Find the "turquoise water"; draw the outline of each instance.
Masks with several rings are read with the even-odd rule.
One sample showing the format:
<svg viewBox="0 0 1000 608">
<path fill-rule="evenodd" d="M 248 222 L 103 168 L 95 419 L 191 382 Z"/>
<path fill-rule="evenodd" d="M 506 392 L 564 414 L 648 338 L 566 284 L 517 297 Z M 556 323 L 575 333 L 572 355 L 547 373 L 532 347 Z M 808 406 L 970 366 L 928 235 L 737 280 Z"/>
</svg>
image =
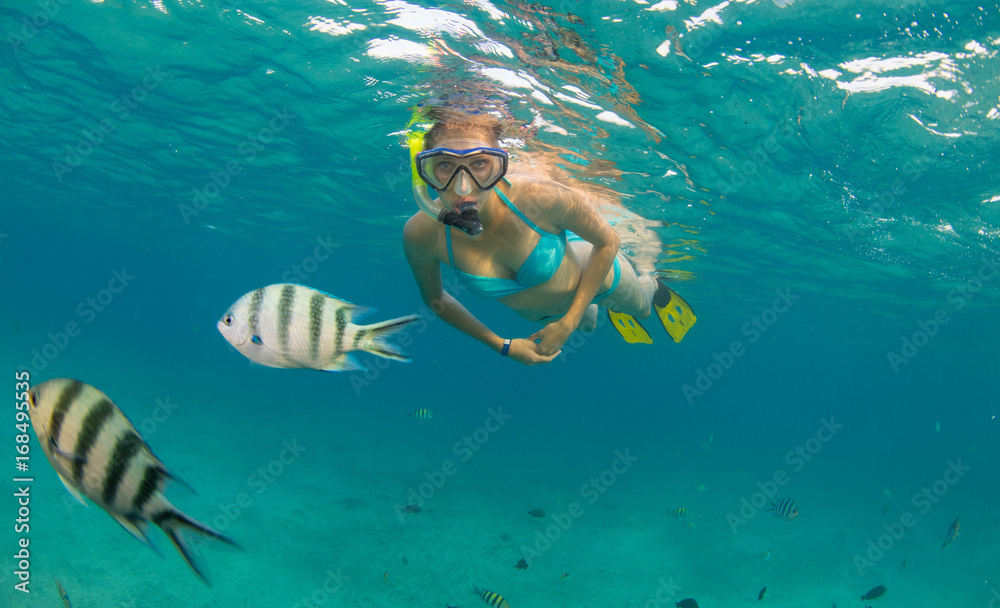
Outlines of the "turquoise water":
<svg viewBox="0 0 1000 608">
<path fill-rule="evenodd" d="M 203 585 L 159 532 L 152 533 L 162 558 L 138 544 L 99 508 L 74 506 L 32 438 L 30 533 L 12 533 L 18 507 L 12 480 L 2 506 L 0 606 L 57 606 L 56 577 L 77 606 L 478 606 L 472 585 L 502 593 L 513 606 L 654 607 L 694 597 L 705 608 L 746 605 L 765 586 L 770 607 L 850 605 L 876 584 L 889 589 L 873 606 L 1000 606 L 999 323 L 1000 193 L 998 175 L 1000 9 L 995 3 L 911 2 L 886 11 L 858 2 L 560 2 L 553 5 L 456 2 L 434 6 L 397 2 L 65 2 L 5 1 L 0 9 L 2 104 L 0 252 L 3 369 L 30 369 L 32 382 L 69 375 L 105 390 L 135 423 L 159 457 L 197 492 L 172 486 L 167 495 L 188 514 L 225 530 L 245 551 L 208 546 L 202 556 L 215 585 Z M 290 278 L 377 310 L 373 321 L 424 311 L 400 247 L 402 223 L 414 211 L 401 133 L 415 104 L 444 98 L 482 101 L 525 129 L 508 142 L 520 161 L 543 157 L 580 182 L 612 188 L 660 241 L 648 262 L 693 305 L 699 322 L 679 345 L 649 320 L 654 345 L 628 345 L 608 327 L 572 339 L 558 362 L 530 369 L 505 360 L 431 317 L 406 347 L 414 362 L 374 365 L 370 373 L 325 374 L 250 366 L 213 328 L 218 318 L 242 293 Z M 534 328 L 497 303 L 461 299 L 500 336 L 528 336 Z M 766 494 L 795 498 L 801 515 L 788 522 L 754 510 Z M 30 595 L 16 591 L 16 542 L 30 539 Z M 6 479 L 14 479 L 14 407 L 3 433 Z M 962 529 L 952 545 L 939 548 L 956 516 Z M 397 509 L 418 499 L 423 511 L 399 518 Z M 417 407 L 434 411 L 431 421 L 407 417 Z M 305 448 L 290 463 L 286 444 Z"/>
</svg>

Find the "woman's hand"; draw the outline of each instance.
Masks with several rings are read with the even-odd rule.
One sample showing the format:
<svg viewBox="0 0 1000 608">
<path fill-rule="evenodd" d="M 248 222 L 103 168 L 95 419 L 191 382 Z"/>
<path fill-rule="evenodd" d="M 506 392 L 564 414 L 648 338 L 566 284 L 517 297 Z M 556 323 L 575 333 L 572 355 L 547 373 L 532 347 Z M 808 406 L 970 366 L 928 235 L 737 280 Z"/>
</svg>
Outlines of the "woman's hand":
<svg viewBox="0 0 1000 608">
<path fill-rule="evenodd" d="M 530 336 L 529 335 L 528 341 L 537 342 L 535 351 L 542 356 L 558 355 L 561 349 L 575 328 L 566 323 L 566 317 L 547 325 Z"/>
<path fill-rule="evenodd" d="M 560 354 L 561 349 L 549 355 L 541 355 L 537 350 L 539 345 L 530 339 L 516 338 L 511 340 L 511 344 L 508 353 L 509 358 L 526 365 L 533 365 L 551 362 L 554 358 Z"/>
</svg>

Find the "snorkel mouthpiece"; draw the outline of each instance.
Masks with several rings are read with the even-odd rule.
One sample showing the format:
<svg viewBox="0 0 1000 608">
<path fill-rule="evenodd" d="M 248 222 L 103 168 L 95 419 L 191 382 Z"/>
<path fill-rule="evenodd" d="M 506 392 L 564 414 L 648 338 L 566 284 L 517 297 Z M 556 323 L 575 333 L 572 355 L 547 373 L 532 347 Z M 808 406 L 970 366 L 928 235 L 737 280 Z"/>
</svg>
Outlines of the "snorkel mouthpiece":
<svg viewBox="0 0 1000 608">
<path fill-rule="evenodd" d="M 482 225 L 479 218 L 478 210 L 474 202 L 465 203 L 459 207 L 459 213 L 452 211 L 448 211 L 444 212 L 439 216 L 439 220 L 446 225 L 453 226 L 461 230 L 471 236 L 475 236 L 482 232 Z"/>
</svg>

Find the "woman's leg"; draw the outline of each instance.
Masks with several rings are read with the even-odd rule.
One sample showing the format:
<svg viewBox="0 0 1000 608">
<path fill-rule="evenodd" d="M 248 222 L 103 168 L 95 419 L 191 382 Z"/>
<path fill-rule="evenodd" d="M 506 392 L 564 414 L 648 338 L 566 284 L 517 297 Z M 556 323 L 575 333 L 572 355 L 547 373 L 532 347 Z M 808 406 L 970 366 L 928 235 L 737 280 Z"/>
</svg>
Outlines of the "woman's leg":
<svg viewBox="0 0 1000 608">
<path fill-rule="evenodd" d="M 654 277 L 647 274 L 637 275 L 631 264 L 623 254 L 617 253 L 617 262 L 620 267 L 620 278 L 617 286 L 611 294 L 599 294 L 598 305 L 642 319 L 646 318 L 650 315 L 653 296 L 657 288 L 657 283 Z M 569 242 L 582 267 L 586 265 L 593 247 L 589 242 L 580 240 Z"/>
</svg>

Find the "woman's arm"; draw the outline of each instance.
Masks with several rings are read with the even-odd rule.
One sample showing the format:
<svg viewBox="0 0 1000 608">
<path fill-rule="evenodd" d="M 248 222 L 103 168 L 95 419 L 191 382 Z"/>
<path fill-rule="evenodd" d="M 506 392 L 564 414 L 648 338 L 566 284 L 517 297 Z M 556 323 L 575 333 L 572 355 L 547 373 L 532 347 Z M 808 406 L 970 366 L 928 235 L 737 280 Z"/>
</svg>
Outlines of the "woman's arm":
<svg viewBox="0 0 1000 608">
<path fill-rule="evenodd" d="M 612 227 L 597 211 L 581 191 L 564 186 L 560 186 L 554 190 L 555 198 L 548 210 L 547 217 L 553 225 L 572 231 L 593 245 L 593 250 L 584 268 L 572 302 L 564 316 L 530 336 L 528 340 L 539 340 L 538 353 L 549 354 L 559 350 L 579 324 L 587 308 L 598 292 L 612 266 L 620 245 L 619 237 Z"/>
<path fill-rule="evenodd" d="M 424 218 L 418 214 L 409 219 L 404 228 L 404 251 L 424 303 L 440 318 L 456 329 L 477 340 L 499 353 L 503 347 L 504 339 L 497 335 L 482 323 L 451 295 L 444 290 L 441 277 L 440 262 L 430 254 L 435 236 L 434 230 L 429 230 Z M 507 356 L 517 361 L 529 365 L 551 361 L 559 352 L 544 357 L 535 352 L 536 343 L 523 339 L 513 339 Z M 437 228 L 432 223 L 429 228 Z"/>
</svg>

